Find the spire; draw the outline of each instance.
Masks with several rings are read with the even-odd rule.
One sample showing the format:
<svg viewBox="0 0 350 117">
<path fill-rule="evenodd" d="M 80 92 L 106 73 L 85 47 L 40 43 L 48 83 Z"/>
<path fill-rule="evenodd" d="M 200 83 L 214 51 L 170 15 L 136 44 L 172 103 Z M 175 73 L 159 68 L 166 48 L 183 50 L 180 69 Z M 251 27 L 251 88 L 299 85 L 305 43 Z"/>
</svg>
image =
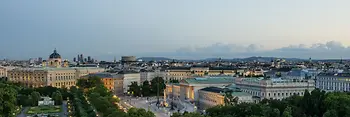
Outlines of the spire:
<svg viewBox="0 0 350 117">
<path fill-rule="evenodd" d="M 343 61 L 342 57 L 341 56 L 340 63 L 344 62 Z"/>
<path fill-rule="evenodd" d="M 56 47 L 54 50 L 54 53 L 57 53 Z"/>
</svg>

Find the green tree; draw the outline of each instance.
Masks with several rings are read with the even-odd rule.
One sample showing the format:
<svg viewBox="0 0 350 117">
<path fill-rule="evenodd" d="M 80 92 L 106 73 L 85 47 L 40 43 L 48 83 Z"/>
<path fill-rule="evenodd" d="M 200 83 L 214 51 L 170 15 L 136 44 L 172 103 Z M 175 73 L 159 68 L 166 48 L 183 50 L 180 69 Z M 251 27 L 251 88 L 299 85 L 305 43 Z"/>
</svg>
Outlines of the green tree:
<svg viewBox="0 0 350 117">
<path fill-rule="evenodd" d="M 323 117 L 338 117 L 337 112 L 338 111 L 332 109 L 327 111 L 325 112 L 327 113 L 324 113 Z"/>
<path fill-rule="evenodd" d="M 15 113 L 17 107 L 16 106 L 17 99 L 16 101 L 17 95 L 17 91 L 11 86 L 7 84 L 0 83 L 0 115 L 4 116 L 5 117 L 14 117 L 13 113 Z"/>
<path fill-rule="evenodd" d="M 151 95 L 149 94 L 151 93 L 149 81 L 145 80 L 147 81 L 144 81 L 141 87 L 142 93 L 142 95 L 146 97 Z"/>
<path fill-rule="evenodd" d="M 350 117 L 350 111 L 349 113 L 350 107 L 350 95 L 349 95 L 345 93 L 336 92 L 334 93 L 330 93 L 324 101 L 325 105 L 327 105 L 327 110 L 330 114 L 332 111 L 330 110 L 334 110 L 337 111 L 337 115 L 340 117 Z"/>
<path fill-rule="evenodd" d="M 132 108 L 128 110 L 127 116 L 130 117 L 156 117 L 152 112 L 148 111 L 147 111 L 144 109 L 134 108 Z"/>
<path fill-rule="evenodd" d="M 137 82 L 132 82 L 130 86 L 129 84 L 129 88 L 128 93 L 129 91 L 131 95 L 136 96 L 140 96 L 141 92 L 141 90 L 140 86 L 138 86 Z"/>
<path fill-rule="evenodd" d="M 287 107 L 282 114 L 282 116 L 280 117 L 292 117 L 291 113 L 292 113 L 291 107 Z"/>
<path fill-rule="evenodd" d="M 58 91 L 57 91 L 53 93 L 52 97 L 55 103 L 55 105 L 62 105 L 63 98 L 62 97 L 61 93 Z"/>
<path fill-rule="evenodd" d="M 40 98 L 40 93 L 35 91 L 31 93 L 32 105 L 33 106 L 38 106 L 38 101 L 39 101 L 41 97 Z"/>
<path fill-rule="evenodd" d="M 225 105 L 234 105 L 238 103 L 239 98 L 237 97 L 232 96 L 232 91 L 230 90 L 231 91 L 226 91 L 224 95 L 226 97 L 224 99 Z"/>
<path fill-rule="evenodd" d="M 151 80 L 151 88 L 152 94 L 156 95 L 158 92 L 159 91 L 159 94 L 162 95 L 164 90 L 166 87 L 164 79 L 161 77 L 155 77 L 155 78 Z M 159 87 L 159 90 L 158 89 Z"/>
</svg>

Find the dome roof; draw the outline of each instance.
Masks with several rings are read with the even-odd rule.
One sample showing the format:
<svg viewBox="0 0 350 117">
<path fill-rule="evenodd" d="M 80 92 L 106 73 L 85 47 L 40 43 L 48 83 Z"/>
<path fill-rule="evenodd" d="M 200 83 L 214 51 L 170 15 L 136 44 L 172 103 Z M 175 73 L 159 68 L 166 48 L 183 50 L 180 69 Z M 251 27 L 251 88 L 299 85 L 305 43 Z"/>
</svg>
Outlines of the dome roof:
<svg viewBox="0 0 350 117">
<path fill-rule="evenodd" d="M 61 58 L 60 54 L 57 53 L 56 48 L 53 53 L 49 56 L 50 59 L 55 58 Z"/>
</svg>

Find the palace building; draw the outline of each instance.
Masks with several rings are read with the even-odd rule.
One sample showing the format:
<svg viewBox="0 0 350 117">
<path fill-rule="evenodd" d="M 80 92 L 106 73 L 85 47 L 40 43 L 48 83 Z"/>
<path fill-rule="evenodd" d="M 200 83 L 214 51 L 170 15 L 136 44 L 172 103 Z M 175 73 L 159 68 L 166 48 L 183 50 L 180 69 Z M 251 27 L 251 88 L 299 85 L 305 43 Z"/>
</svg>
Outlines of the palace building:
<svg viewBox="0 0 350 117">
<path fill-rule="evenodd" d="M 76 82 L 77 79 L 88 74 L 93 73 L 103 72 L 104 70 L 103 68 L 93 67 L 69 67 L 68 65 L 68 61 L 65 60 L 63 63 L 60 54 L 59 55 L 55 49 L 54 51 L 49 57 L 48 61 L 44 61 L 42 64 L 42 67 L 30 68 L 17 68 L 10 70 L 7 72 L 8 80 L 12 82 L 21 83 L 29 87 L 35 87 L 50 86 L 59 88 L 64 87 L 68 88 L 71 86 L 75 86 Z"/>
</svg>

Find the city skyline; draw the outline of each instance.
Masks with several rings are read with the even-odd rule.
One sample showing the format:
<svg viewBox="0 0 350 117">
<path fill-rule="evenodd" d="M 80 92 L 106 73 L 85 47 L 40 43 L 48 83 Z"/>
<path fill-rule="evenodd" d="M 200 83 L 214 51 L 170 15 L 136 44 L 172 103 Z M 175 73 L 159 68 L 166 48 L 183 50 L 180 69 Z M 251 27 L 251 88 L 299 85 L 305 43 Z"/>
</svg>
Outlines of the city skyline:
<svg viewBox="0 0 350 117">
<path fill-rule="evenodd" d="M 0 39 L 7 44 L 1 44 L 4 49 L 0 49 L 0 59 L 6 58 L 13 59 L 23 59 L 47 56 L 55 47 L 64 58 L 71 60 L 78 54 L 83 53 L 99 60 L 113 60 L 115 56 L 134 55 L 139 57 L 150 56 L 186 59 L 194 59 L 218 57 L 227 58 L 238 58 L 254 56 L 270 56 L 294 58 L 307 58 L 311 57 L 317 59 L 340 58 L 350 58 L 350 43 L 350 22 L 350 8 L 347 7 L 350 1 L 318 1 L 314 0 L 308 1 L 229 1 L 213 2 L 205 1 L 178 1 L 174 2 L 154 1 L 122 1 L 86 2 L 82 3 L 78 1 L 35 1 L 5 1 L 0 6 L 0 15 L 4 17 L 0 19 Z"/>
</svg>

